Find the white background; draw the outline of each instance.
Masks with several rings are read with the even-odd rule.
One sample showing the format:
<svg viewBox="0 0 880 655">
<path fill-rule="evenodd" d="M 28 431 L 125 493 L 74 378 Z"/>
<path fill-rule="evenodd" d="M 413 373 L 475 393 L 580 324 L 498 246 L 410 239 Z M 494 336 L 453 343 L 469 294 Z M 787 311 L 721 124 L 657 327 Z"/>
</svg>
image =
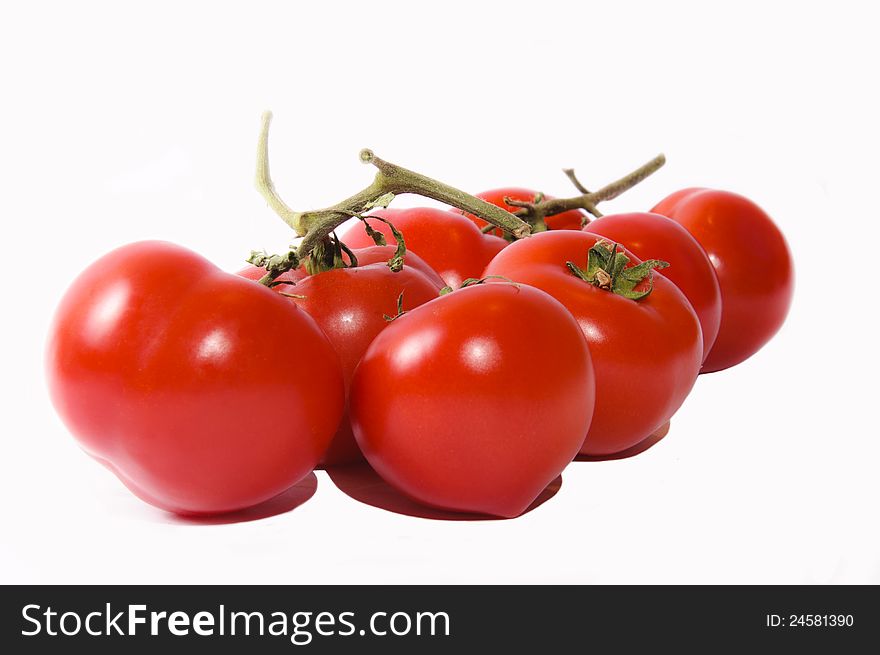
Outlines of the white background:
<svg viewBox="0 0 880 655">
<path fill-rule="evenodd" d="M 3 100 L 0 106 L 0 217 L 2 221 L 2 450 L 0 456 L 0 581 L 141 583 L 514 582 L 879 583 L 878 490 L 876 245 L 878 238 L 877 16 L 872 3 L 749 2 L 723 3 L 447 2 L 428 8 L 419 3 L 39 3 L 6 3 L 0 19 Z M 446 522 L 393 514 L 353 501 L 320 472 L 316 496 L 291 512 L 248 523 L 194 526 L 143 504 L 78 449 L 47 401 L 41 358 L 50 314 L 73 277 L 101 253 L 132 240 L 161 237 L 192 248 L 232 271 L 252 247 L 281 251 L 291 236 L 251 187 L 259 113 L 273 108 L 272 163 L 276 183 L 291 205 L 305 210 L 335 202 L 368 184 L 373 172 L 356 161 L 360 148 L 472 191 L 514 183 L 569 194 L 561 167 L 574 166 L 588 186 L 608 182 L 663 150 L 670 161 L 661 172 L 604 210 L 645 210 L 667 193 L 688 185 L 716 186 L 747 194 L 774 216 L 790 240 L 797 267 L 797 289 L 790 319 L 774 341 L 746 364 L 700 379 L 664 441 L 635 459 L 570 465 L 559 494 L 534 512 L 511 521 Z"/>
</svg>

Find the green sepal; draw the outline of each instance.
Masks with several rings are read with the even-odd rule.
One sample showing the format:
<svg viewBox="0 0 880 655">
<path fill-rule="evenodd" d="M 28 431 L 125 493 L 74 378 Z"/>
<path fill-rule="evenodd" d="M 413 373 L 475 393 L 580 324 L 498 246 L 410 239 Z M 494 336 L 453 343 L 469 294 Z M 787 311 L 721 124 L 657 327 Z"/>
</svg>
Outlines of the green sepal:
<svg viewBox="0 0 880 655">
<path fill-rule="evenodd" d="M 267 274 L 258 281 L 264 285 L 269 286 L 282 274 L 299 266 L 299 260 L 294 249 L 292 249 L 283 255 L 269 255 L 265 250 L 261 251 L 252 251 L 246 261 L 251 264 L 257 267 L 266 269 Z"/>
<path fill-rule="evenodd" d="M 489 275 L 482 278 L 468 278 L 463 281 L 460 288 L 481 284 L 485 284 L 488 280 L 495 279 L 499 279 L 514 285 L 518 284 L 506 276 L 498 275 Z"/>
<path fill-rule="evenodd" d="M 368 216 L 357 216 L 363 223 L 367 235 L 371 237 L 376 245 L 382 246 L 387 245 L 385 237 L 382 233 L 376 230 L 369 225 L 369 220 L 378 220 L 388 225 L 396 242 L 396 249 L 393 255 L 387 262 L 388 267 L 394 272 L 398 272 L 403 269 L 406 251 L 406 247 L 404 238 L 401 232 L 389 221 L 379 216 L 370 215 Z"/>
<path fill-rule="evenodd" d="M 271 272 L 277 271 L 284 272 L 296 267 L 298 263 L 294 249 L 283 255 L 274 254 L 270 255 L 264 250 L 262 251 L 252 251 L 246 261 L 251 264 Z"/>
<path fill-rule="evenodd" d="M 565 263 L 571 273 L 580 279 L 600 288 L 632 300 L 638 300 L 650 294 L 653 289 L 653 270 L 666 268 L 670 265 L 664 261 L 653 259 L 628 268 L 629 258 L 622 251 L 618 251 L 619 244 L 600 239 L 589 250 L 586 270 L 582 269 L 571 261 Z"/>
<path fill-rule="evenodd" d="M 341 263 L 341 267 L 353 268 L 359 266 L 356 254 L 338 237 L 334 231 L 333 236 L 338 249 L 337 253 L 338 257 L 337 261 Z M 346 265 L 342 256 L 343 253 L 349 256 L 349 263 Z"/>
<path fill-rule="evenodd" d="M 489 275 L 482 278 L 468 278 L 462 281 L 459 287 L 459 289 L 477 285 L 484 284 L 491 279 L 500 279 L 511 284 L 517 285 L 517 283 L 507 277 L 499 275 Z M 446 295 L 456 290 L 451 286 L 444 286 L 439 292 L 440 296 Z"/>
<path fill-rule="evenodd" d="M 401 232 L 391 223 L 387 221 L 387 224 L 391 230 L 396 242 L 396 249 L 391 259 L 387 262 L 387 266 L 394 272 L 398 272 L 403 269 L 406 250 L 404 238 Z"/>
<path fill-rule="evenodd" d="M 384 246 L 388 244 L 385 238 L 384 234 L 376 230 L 369 225 L 368 221 L 364 220 L 364 226 L 366 233 L 374 242 L 378 246 Z"/>
<path fill-rule="evenodd" d="M 465 278 L 462 282 L 459 288 L 463 288 L 479 284 L 483 284 L 484 280 L 477 278 Z"/>
<path fill-rule="evenodd" d="M 388 314 L 383 314 L 383 318 L 388 322 L 392 322 L 401 316 L 406 313 L 403 309 L 403 300 L 404 292 L 401 292 L 398 297 L 396 309 L 397 311 L 396 315 L 392 316 L 386 315 Z"/>
<path fill-rule="evenodd" d="M 613 291 L 618 294 L 630 299 L 637 300 L 643 298 L 652 292 L 654 283 L 653 278 L 653 270 L 667 268 L 669 263 L 661 260 L 651 259 L 632 267 L 624 269 L 615 281 Z M 647 282 L 640 291 L 634 290 L 646 280 Z"/>
<path fill-rule="evenodd" d="M 316 245 L 305 262 L 306 269 L 310 275 L 341 268 L 352 268 L 358 265 L 357 257 L 352 250 L 338 238 L 334 231 L 322 241 Z M 348 255 L 349 261 L 345 261 L 343 254 Z"/>
</svg>

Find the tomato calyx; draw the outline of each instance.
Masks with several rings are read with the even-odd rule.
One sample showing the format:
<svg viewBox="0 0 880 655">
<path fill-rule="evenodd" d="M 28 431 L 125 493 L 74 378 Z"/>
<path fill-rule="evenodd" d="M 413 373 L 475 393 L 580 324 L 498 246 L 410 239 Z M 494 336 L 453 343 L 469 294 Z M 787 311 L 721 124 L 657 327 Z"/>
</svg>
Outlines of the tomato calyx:
<svg viewBox="0 0 880 655">
<path fill-rule="evenodd" d="M 305 263 L 306 268 L 310 275 L 329 270 L 340 268 L 352 268 L 358 266 L 357 256 L 334 232 L 314 248 Z M 384 234 L 374 228 L 369 224 L 369 220 L 378 220 L 389 226 L 396 243 L 396 248 L 392 256 L 387 262 L 388 269 L 396 273 L 403 269 L 406 250 L 405 240 L 402 233 L 388 220 L 379 216 L 372 215 L 352 214 L 352 218 L 360 219 L 367 234 L 377 246 L 386 246 L 387 242 Z M 386 203 L 372 203 L 373 207 L 384 207 Z"/>
<path fill-rule="evenodd" d="M 353 251 L 338 238 L 334 232 L 317 244 L 306 259 L 304 263 L 307 272 L 312 275 L 335 269 L 356 267 L 358 264 L 356 256 Z M 348 256 L 348 262 L 344 256 Z"/>
<path fill-rule="evenodd" d="M 374 242 L 378 246 L 383 246 L 387 245 L 386 236 L 369 225 L 369 220 L 377 220 L 389 226 L 396 243 L 396 249 L 392 257 L 388 260 L 387 265 L 393 272 L 398 272 L 403 268 L 406 251 L 405 241 L 402 233 L 388 220 L 379 216 L 371 215 L 368 216 L 359 215 L 355 216 L 362 221 L 365 230 L 367 234 Z"/>
<path fill-rule="evenodd" d="M 462 281 L 461 285 L 458 287 L 461 289 L 472 286 L 484 284 L 493 279 L 499 279 L 516 286 L 519 286 L 515 281 L 507 277 L 499 275 L 489 275 L 482 278 L 468 278 Z M 446 295 L 456 290 L 450 286 L 445 286 L 440 290 L 439 295 L 441 296 Z"/>
<path fill-rule="evenodd" d="M 255 266 L 266 269 L 267 274 L 258 281 L 270 288 L 282 284 L 295 284 L 295 282 L 275 279 L 286 272 L 295 269 L 302 263 L 310 275 L 341 268 L 353 268 L 359 265 L 356 253 L 338 237 L 334 231 L 314 247 L 304 261 L 300 260 L 297 250 L 292 247 L 285 255 L 270 255 L 264 251 L 252 251 L 247 262 Z M 378 247 L 387 245 L 384 235 L 370 226 L 368 220 L 378 220 L 388 225 L 397 244 L 394 253 L 387 263 L 392 272 L 398 272 L 403 269 L 406 247 L 402 233 L 386 219 L 378 216 L 363 216 L 358 214 L 353 216 L 362 221 L 366 232 Z M 281 294 L 293 297 L 299 297 L 292 294 Z"/>
<path fill-rule="evenodd" d="M 246 261 L 251 264 L 257 267 L 266 269 L 266 273 L 258 282 L 270 288 L 286 282 L 276 280 L 279 276 L 288 271 L 293 270 L 299 267 L 300 261 L 295 250 L 291 250 L 283 255 L 274 254 L 270 255 L 264 250 L 262 251 L 252 251 Z"/>
<path fill-rule="evenodd" d="M 509 196 L 504 196 L 503 200 L 506 205 L 519 208 L 512 213 L 519 217 L 524 221 L 530 225 L 532 234 L 547 231 L 549 228 L 545 220 L 545 214 L 536 209 L 545 199 L 545 194 L 542 192 L 537 192 L 532 201 L 524 201 L 513 198 Z M 504 232 L 501 237 L 510 242 L 518 241 L 518 238 L 509 232 Z M 498 229 L 489 224 L 480 229 L 484 234 L 491 233 Z"/>
<path fill-rule="evenodd" d="M 392 322 L 401 316 L 407 313 L 403 308 L 403 302 L 404 292 L 402 291 L 399 295 L 397 299 L 396 308 L 396 314 L 392 316 L 383 313 L 383 317 L 386 322 Z"/>
<path fill-rule="evenodd" d="M 604 240 L 599 240 L 589 250 L 586 271 L 570 261 L 566 262 L 566 266 L 572 274 L 589 284 L 632 300 L 639 300 L 649 295 L 653 289 L 653 270 L 667 268 L 669 264 L 661 260 L 651 259 L 631 267 L 627 267 L 631 259 L 622 251 L 618 251 L 619 244 Z"/>
</svg>

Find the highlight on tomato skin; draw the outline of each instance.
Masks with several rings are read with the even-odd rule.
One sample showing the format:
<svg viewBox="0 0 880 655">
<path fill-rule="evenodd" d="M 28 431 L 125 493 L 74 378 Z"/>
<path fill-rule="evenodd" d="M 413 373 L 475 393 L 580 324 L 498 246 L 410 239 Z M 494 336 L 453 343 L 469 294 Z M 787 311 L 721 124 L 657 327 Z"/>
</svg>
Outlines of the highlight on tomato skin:
<svg viewBox="0 0 880 655">
<path fill-rule="evenodd" d="M 702 334 L 698 317 L 683 293 L 660 273 L 649 278 L 654 287 L 647 296 L 636 301 L 589 283 L 573 274 L 572 266 L 586 268 L 590 250 L 605 239 L 583 231 L 558 230 L 540 233 L 513 243 L 496 256 L 485 271 L 485 275 L 497 275 L 541 289 L 560 301 L 574 316 L 589 344 L 596 381 L 596 402 L 592 425 L 580 451 L 583 455 L 609 455 L 626 450 L 641 442 L 669 420 L 686 399 L 698 376 L 703 356 Z M 642 262 L 620 243 L 617 250 L 629 259 L 631 268 Z"/>
<path fill-rule="evenodd" d="M 721 293 L 715 269 L 702 247 L 684 227 L 672 220 L 659 214 L 643 212 L 606 215 L 591 222 L 583 229 L 587 232 L 603 236 L 615 242 L 626 244 L 626 248 L 641 260 L 658 259 L 668 262 L 669 266 L 658 273 L 670 280 L 684 293 L 699 318 L 703 337 L 703 360 L 707 358 L 717 337 L 721 321 L 722 307 Z"/>
<path fill-rule="evenodd" d="M 767 213 L 751 200 L 731 192 L 700 188 L 692 188 L 676 192 L 659 203 L 652 211 L 666 215 L 689 231 L 705 250 L 716 271 L 722 298 L 722 311 L 718 336 L 703 366 L 703 372 L 719 371 L 741 363 L 756 353 L 776 334 L 783 324 L 790 308 L 794 291 L 794 270 L 791 252 L 784 236 Z"/>
<path fill-rule="evenodd" d="M 344 390 L 342 370 L 331 344 L 312 318 L 266 286 L 222 271 L 196 253 L 170 243 L 150 241 L 122 246 L 96 261 L 78 276 L 62 298 L 50 328 L 46 354 L 46 371 L 51 399 L 58 413 L 84 450 L 109 468 L 142 499 L 170 512 L 192 515 L 223 513 L 250 507 L 276 496 L 307 476 L 324 453 L 343 414 Z"/>
<path fill-rule="evenodd" d="M 594 407 L 595 383 L 589 350 L 575 318 L 558 302 L 538 289 L 497 280 L 489 280 L 446 294 L 395 319 L 371 344 L 354 374 L 350 392 L 350 409 L 356 438 L 370 465 L 387 483 L 424 505 L 449 510 L 509 517 L 520 515 L 577 454 L 588 431 Z"/>
</svg>

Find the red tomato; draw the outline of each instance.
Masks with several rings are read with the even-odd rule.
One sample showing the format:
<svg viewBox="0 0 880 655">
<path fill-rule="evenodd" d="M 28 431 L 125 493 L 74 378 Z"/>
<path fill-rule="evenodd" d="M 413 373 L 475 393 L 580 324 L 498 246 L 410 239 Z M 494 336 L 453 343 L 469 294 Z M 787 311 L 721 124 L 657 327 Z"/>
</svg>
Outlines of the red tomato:
<svg viewBox="0 0 880 655">
<path fill-rule="evenodd" d="M 438 298 L 398 318 L 373 341 L 355 373 L 351 388 L 351 412 L 356 438 L 372 467 L 390 484 L 421 503 L 439 508 L 509 517 L 521 514 L 577 453 L 588 430 L 594 402 L 594 382 L 589 350 L 576 322 L 565 308 L 546 294 L 530 287 L 504 283 L 472 285 Z"/>
<path fill-rule="evenodd" d="M 476 194 L 477 197 L 506 210 L 512 213 L 519 208 L 505 203 L 505 197 L 519 201 L 533 202 L 540 193 L 530 189 L 518 187 L 506 187 L 487 191 Z M 547 229 L 552 230 L 566 229 L 571 230 L 580 230 L 584 224 L 585 214 L 578 210 L 571 210 L 545 218 Z M 481 229 L 487 225 L 485 221 L 471 214 L 456 209 L 452 211 L 463 214 L 475 223 Z M 497 229 L 489 233 L 499 237 L 503 236 L 503 230 Z M 545 195 L 544 199 L 553 199 L 552 196 Z"/>
<path fill-rule="evenodd" d="M 674 192 L 662 200 L 651 211 L 661 215 L 668 216 L 677 207 L 681 200 L 695 192 L 706 190 L 705 188 L 697 187 L 690 187 Z"/>
<path fill-rule="evenodd" d="M 272 288 L 278 292 L 306 296 L 292 299 L 312 316 L 330 340 L 341 359 L 347 389 L 354 370 L 370 342 L 387 324 L 386 315 L 393 316 L 397 313 L 397 299 L 404 290 L 403 307 L 405 311 L 437 297 L 445 284 L 442 278 L 415 253 L 406 253 L 404 268 L 396 274 L 387 267 L 387 262 L 395 253 L 395 246 L 373 246 L 354 250 L 358 266 L 347 269 L 337 269 L 309 276 L 304 264 L 295 270 L 283 273 L 277 280 L 294 282 L 296 285 L 277 285 Z M 333 441 L 319 463 L 323 467 L 343 465 L 361 460 L 362 456 L 353 436 L 347 409 Z M 237 274 L 257 281 L 266 274 L 265 269 L 250 265 Z M 344 254 L 344 258 L 350 262 L 350 258 Z"/>
<path fill-rule="evenodd" d="M 513 243 L 496 256 L 486 270 L 486 275 L 498 275 L 542 289 L 557 299 L 574 315 L 589 343 L 596 379 L 596 405 L 592 426 L 580 452 L 586 455 L 605 455 L 620 452 L 641 442 L 666 422 L 681 405 L 695 382 L 702 360 L 702 337 L 698 318 L 684 295 L 673 283 L 661 275 L 654 275 L 652 293 L 639 300 L 629 299 L 583 281 L 568 270 L 567 261 L 585 267 L 588 252 L 601 238 L 583 231 L 560 230 L 540 233 Z M 626 251 L 633 265 L 641 262 Z"/>
<path fill-rule="evenodd" d="M 716 270 L 722 297 L 722 312 L 718 336 L 704 364 L 704 372 L 721 370 L 738 364 L 757 352 L 781 328 L 790 307 L 794 286 L 793 262 L 785 238 L 769 216 L 753 202 L 742 196 L 730 192 L 696 188 L 680 191 L 659 203 L 653 211 L 667 215 L 687 229 L 703 247 Z"/>
<path fill-rule="evenodd" d="M 369 264 L 386 263 L 395 253 L 396 247 L 392 245 L 380 246 L 374 246 L 358 249 L 355 254 L 359 266 L 365 266 Z M 433 283 L 442 288 L 445 284 L 443 280 L 423 259 L 413 252 L 407 252 L 405 256 L 405 266 L 413 268 L 423 273 Z M 298 268 L 284 273 L 275 279 L 284 281 L 297 282 L 309 276 L 304 264 Z M 259 281 L 267 272 L 264 268 L 249 265 L 236 272 L 239 276 Z M 275 289 L 282 291 L 286 290 L 291 293 L 295 293 L 290 285 L 280 285 Z M 347 254 L 343 254 L 344 261 L 351 263 Z"/>
<path fill-rule="evenodd" d="M 479 278 L 484 268 L 496 253 L 506 246 L 507 242 L 500 238 L 482 234 L 474 224 L 463 216 L 449 211 L 431 208 L 415 208 L 411 209 L 388 209 L 378 210 L 372 213 L 389 221 L 403 234 L 407 249 L 417 254 L 442 277 L 446 284 L 457 289 L 463 280 L 470 278 Z M 372 245 L 373 241 L 366 233 L 358 219 L 342 226 L 337 232 L 342 240 L 351 248 L 359 248 Z M 384 234 L 389 243 L 393 243 L 393 236 L 388 225 L 379 221 L 373 221 L 369 224 L 376 230 Z"/>
<path fill-rule="evenodd" d="M 626 248 L 642 260 L 657 259 L 670 263 L 670 267 L 662 269 L 662 275 L 673 281 L 689 300 L 700 321 L 703 338 L 703 360 L 707 357 L 718 334 L 722 310 L 721 293 L 713 266 L 700 244 L 680 225 L 663 215 L 642 212 L 612 215 L 607 215 L 593 221 L 584 229 L 590 233 L 602 235 L 615 242 L 626 244 Z"/>
<path fill-rule="evenodd" d="M 310 473 L 326 449 L 341 418 L 344 404 L 344 385 L 340 363 L 330 343 L 310 316 L 267 288 L 223 271 L 189 250 L 165 242 L 141 242 L 119 248 L 95 262 L 78 277 L 62 299 L 51 328 L 46 360 L 50 394 L 59 414 L 88 453 L 112 469 L 131 490 L 146 501 L 175 513 L 196 514 L 232 511 L 254 505 L 279 494 Z"/>
<path fill-rule="evenodd" d="M 330 270 L 305 277 L 293 288 L 284 285 L 273 288 L 304 296 L 290 299 L 312 316 L 329 339 L 340 358 L 347 388 L 358 363 L 375 337 L 391 323 L 384 316 L 394 317 L 397 313 L 397 302 L 402 292 L 402 310 L 407 311 L 438 297 L 443 284 L 433 271 L 431 277 L 410 264 L 415 258 L 412 253 L 406 255 L 404 268 L 398 272 L 391 271 L 386 264 L 389 255 L 386 247 L 374 247 L 355 250 L 359 265 L 355 267 Z M 361 454 L 353 435 L 347 411 L 330 446 L 320 463 L 325 467 L 355 462 L 361 459 Z"/>
</svg>

